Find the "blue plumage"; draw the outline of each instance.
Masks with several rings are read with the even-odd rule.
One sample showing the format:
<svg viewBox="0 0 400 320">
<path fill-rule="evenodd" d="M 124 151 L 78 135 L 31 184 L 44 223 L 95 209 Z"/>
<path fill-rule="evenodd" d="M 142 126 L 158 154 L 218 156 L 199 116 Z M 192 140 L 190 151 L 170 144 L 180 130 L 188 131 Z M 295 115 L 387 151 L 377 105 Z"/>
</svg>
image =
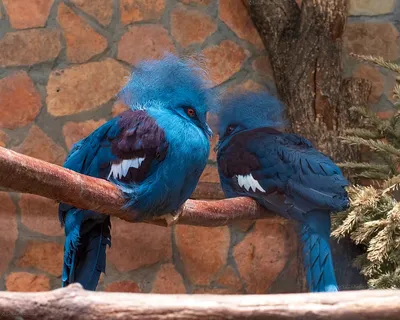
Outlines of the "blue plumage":
<svg viewBox="0 0 400 320">
<path fill-rule="evenodd" d="M 218 112 L 220 140 L 216 148 L 219 172 L 222 186 L 227 197 L 249 196 L 255 199 L 266 208 L 284 217 L 299 222 L 301 227 L 300 234 L 303 244 L 304 260 L 307 281 L 311 291 L 338 291 L 329 244 L 331 222 L 329 213 L 344 210 L 350 204 L 345 187 L 349 184 L 337 166 L 325 155 L 313 148 L 311 142 L 298 135 L 283 133 L 278 130 L 283 124 L 283 107 L 275 98 L 266 93 L 251 93 L 236 94 L 225 100 Z"/>
<path fill-rule="evenodd" d="M 88 175 L 109 180 L 122 190 L 127 200 L 126 206 L 136 212 L 135 219 L 140 220 L 177 211 L 187 198 L 191 195 L 206 164 L 209 152 L 209 143 L 208 138 L 212 133 L 206 122 L 206 115 L 208 108 L 213 108 L 217 100 L 202 72 L 192 61 L 182 60 L 172 55 L 168 55 L 161 60 L 155 61 L 146 61 L 138 65 L 126 85 L 121 91 L 119 97 L 130 109 L 107 122 L 87 137 L 74 145 L 64 165 L 67 168 Z M 63 286 L 73 282 L 80 282 L 86 289 L 95 290 L 101 273 L 105 271 L 107 245 L 111 245 L 110 224 L 109 216 L 86 210 L 81 210 L 61 202 L 59 209 L 60 220 L 64 224 L 66 237 L 64 251 Z"/>
</svg>

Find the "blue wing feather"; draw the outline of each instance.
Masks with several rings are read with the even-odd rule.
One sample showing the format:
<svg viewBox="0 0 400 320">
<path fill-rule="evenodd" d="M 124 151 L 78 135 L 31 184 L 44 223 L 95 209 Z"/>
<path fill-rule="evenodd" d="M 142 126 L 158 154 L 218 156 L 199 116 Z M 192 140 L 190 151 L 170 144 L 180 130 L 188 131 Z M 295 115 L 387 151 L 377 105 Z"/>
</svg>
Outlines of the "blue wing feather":
<svg viewBox="0 0 400 320">
<path fill-rule="evenodd" d="M 115 139 L 121 131 L 121 129 L 118 125 L 119 118 L 116 117 L 95 130 L 91 135 L 81 140 L 74 145 L 64 164 L 64 167 L 78 172 L 96 177 L 100 177 L 100 166 L 92 165 L 93 161 L 96 159 L 100 159 L 105 163 L 110 162 L 117 157 L 111 153 L 110 142 L 111 139 Z"/>
<path fill-rule="evenodd" d="M 339 168 L 326 156 L 312 147 L 311 143 L 305 139 L 292 134 L 281 134 L 277 135 L 260 133 L 247 143 L 249 152 L 256 154 L 260 162 L 262 169 L 263 176 L 259 181 L 262 187 L 270 187 L 271 183 L 275 183 L 284 192 L 288 199 L 294 203 L 300 198 L 311 203 L 314 209 L 328 210 L 334 212 L 342 210 L 348 206 L 348 199 L 345 187 L 349 184 L 343 176 Z"/>
<path fill-rule="evenodd" d="M 111 239 L 110 231 L 105 232 L 99 235 L 97 229 L 104 230 L 109 224 L 109 220 L 107 216 L 96 213 L 92 211 L 74 208 L 73 206 L 61 203 L 59 207 L 59 215 L 61 223 L 64 224 L 66 237 L 64 248 L 64 262 L 62 276 L 63 286 L 76 281 L 81 283 L 87 290 L 95 290 L 100 274 L 105 268 L 105 245 L 102 243 L 110 243 Z M 95 177 L 104 178 L 101 174 L 101 166 L 109 163 L 116 158 L 111 152 L 109 139 L 114 139 L 122 130 L 118 127 L 117 118 L 114 118 L 96 130 L 91 135 L 75 144 L 72 149 L 64 164 L 65 167 L 74 171 Z M 93 246 L 98 248 L 98 254 L 94 256 Z"/>
</svg>

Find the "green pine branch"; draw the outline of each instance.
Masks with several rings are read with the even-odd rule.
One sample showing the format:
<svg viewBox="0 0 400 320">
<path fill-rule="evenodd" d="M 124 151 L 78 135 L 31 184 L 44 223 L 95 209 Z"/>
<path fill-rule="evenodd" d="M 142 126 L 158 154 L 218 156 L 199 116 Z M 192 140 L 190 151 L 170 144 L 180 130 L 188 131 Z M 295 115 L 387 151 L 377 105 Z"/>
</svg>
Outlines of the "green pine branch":
<svg viewBox="0 0 400 320">
<path fill-rule="evenodd" d="M 338 166 L 342 168 L 351 169 L 370 170 L 387 174 L 389 173 L 390 169 L 388 165 L 371 163 L 361 162 L 360 163 L 354 162 L 344 162 L 340 163 L 337 163 Z"/>
<path fill-rule="evenodd" d="M 338 239 L 348 237 L 355 243 L 365 248 L 365 252 L 355 259 L 354 264 L 367 279 L 370 288 L 395 288 L 400 289 L 400 201 L 400 153 L 400 110 L 389 119 L 385 120 L 378 118 L 370 109 L 363 107 L 353 107 L 349 110 L 359 117 L 361 124 L 359 128 L 350 128 L 344 131 L 339 139 L 346 144 L 369 149 L 374 156 L 375 161 L 345 162 L 337 164 L 342 168 L 350 172 L 353 178 L 367 178 L 381 182 L 373 186 L 349 186 L 348 191 L 351 206 L 345 211 L 332 215 L 332 236 Z M 352 55 L 358 59 L 395 72 L 400 73 L 400 65 L 392 62 L 385 61 L 383 58 L 363 55 Z M 400 84 L 396 84 L 393 96 L 396 101 L 395 105 L 400 109 Z"/>
<path fill-rule="evenodd" d="M 366 139 L 381 139 L 385 136 L 381 134 L 381 133 L 367 129 L 361 128 L 350 128 L 352 129 L 348 129 L 344 130 L 344 134 L 347 136 L 354 136 Z"/>
<path fill-rule="evenodd" d="M 352 53 L 350 53 L 350 55 L 362 61 L 368 62 L 387 69 L 395 72 L 400 74 L 400 66 L 396 63 L 389 62 L 385 60 L 381 57 L 376 57 L 369 55 L 360 55 Z"/>
<path fill-rule="evenodd" d="M 345 136 L 340 136 L 339 139 L 340 139 L 344 142 L 350 145 L 366 146 L 375 151 L 386 153 L 390 153 L 396 157 L 400 157 L 400 150 L 389 144 L 380 140 L 367 139 L 359 138 L 361 137 Z"/>
</svg>

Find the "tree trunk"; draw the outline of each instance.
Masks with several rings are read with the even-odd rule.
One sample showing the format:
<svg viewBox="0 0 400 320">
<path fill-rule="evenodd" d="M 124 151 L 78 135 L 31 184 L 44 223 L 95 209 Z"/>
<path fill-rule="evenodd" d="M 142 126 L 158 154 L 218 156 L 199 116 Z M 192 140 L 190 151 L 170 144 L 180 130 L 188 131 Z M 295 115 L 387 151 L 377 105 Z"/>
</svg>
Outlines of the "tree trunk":
<svg viewBox="0 0 400 320">
<path fill-rule="evenodd" d="M 254 23 L 263 41 L 271 62 L 279 97 L 287 106 L 286 114 L 290 124 L 289 131 L 297 133 L 311 140 L 318 149 L 329 155 L 336 161 L 342 161 L 357 158 L 357 153 L 340 143 L 337 138 L 350 124 L 354 125 L 358 123 L 349 108 L 353 106 L 366 106 L 371 87 L 369 82 L 361 79 L 343 79 L 341 62 L 342 50 L 342 38 L 347 16 L 347 0 L 303 0 L 300 9 L 295 0 L 244 0 Z"/>
</svg>

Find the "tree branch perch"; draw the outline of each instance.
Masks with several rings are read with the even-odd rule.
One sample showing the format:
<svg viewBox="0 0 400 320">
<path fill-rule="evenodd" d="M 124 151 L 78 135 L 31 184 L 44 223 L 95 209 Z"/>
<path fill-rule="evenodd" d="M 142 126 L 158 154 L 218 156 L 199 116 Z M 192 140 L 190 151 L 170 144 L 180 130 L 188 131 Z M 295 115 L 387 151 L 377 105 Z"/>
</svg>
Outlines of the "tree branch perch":
<svg viewBox="0 0 400 320">
<path fill-rule="evenodd" d="M 120 218 L 129 222 L 136 222 L 137 213 L 121 209 L 126 202 L 119 189 L 108 181 L 84 175 L 47 162 L 23 155 L 5 148 L 0 147 L 0 187 L 18 192 L 34 194 L 69 204 L 82 209 L 88 209 Z M 188 200 L 183 206 L 177 223 L 202 226 L 215 226 L 226 225 L 236 220 L 250 220 L 266 218 L 282 219 L 266 211 L 250 198 L 237 198 L 233 199 L 215 200 L 210 201 L 200 200 Z M 168 225 L 163 218 L 145 222 L 161 225 Z"/>
<path fill-rule="evenodd" d="M 203 319 L 234 320 L 244 319 L 287 320 L 293 319 L 322 320 L 349 320 L 364 319 L 397 320 L 400 316 L 400 290 L 390 290 L 358 291 L 356 295 L 352 291 L 335 293 L 319 293 L 263 295 L 169 295 L 147 294 L 111 293 L 86 291 L 78 284 L 74 284 L 67 287 L 48 292 L 34 293 L 0 292 L 0 318 L 6 320 L 23 319 L 27 320 L 34 319 L 72 319 L 105 320 L 109 319 L 148 320 L 178 319 L 183 320 Z"/>
</svg>

